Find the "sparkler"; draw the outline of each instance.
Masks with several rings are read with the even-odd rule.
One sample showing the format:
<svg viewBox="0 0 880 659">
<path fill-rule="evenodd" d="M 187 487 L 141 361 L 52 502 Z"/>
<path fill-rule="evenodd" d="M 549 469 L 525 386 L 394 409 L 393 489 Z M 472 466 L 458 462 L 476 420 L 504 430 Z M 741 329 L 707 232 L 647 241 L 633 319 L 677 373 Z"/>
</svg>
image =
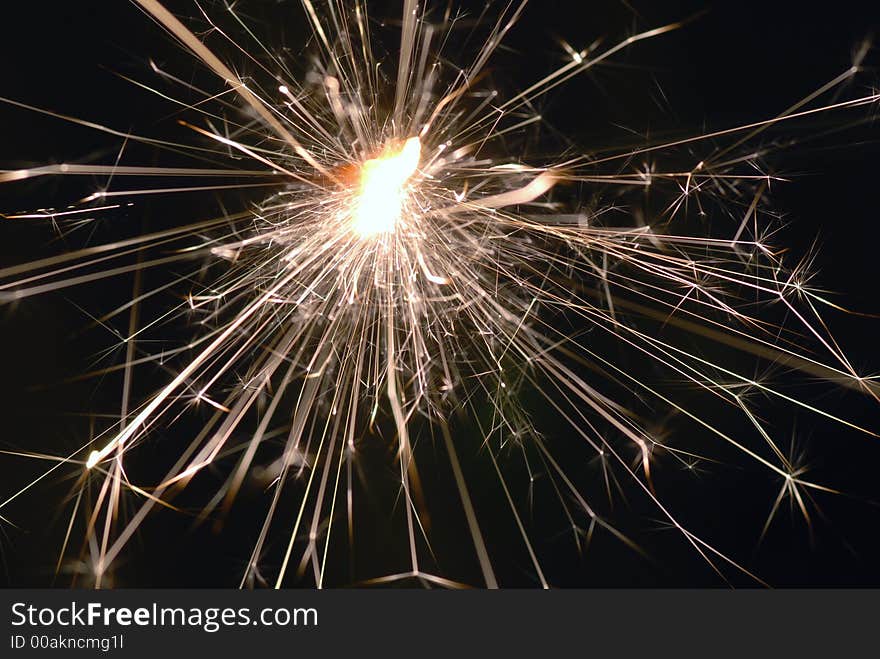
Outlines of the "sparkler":
<svg viewBox="0 0 880 659">
<path fill-rule="evenodd" d="M 248 479 L 264 482 L 268 496 L 240 585 L 344 582 L 330 557 L 335 541 L 354 547 L 357 498 L 370 488 L 358 476 L 361 446 L 390 441 L 379 429 L 391 425 L 400 498 L 387 508 L 403 515 L 408 560 L 397 574 L 369 576 L 368 584 L 414 579 L 426 584 L 461 585 L 424 567 L 433 552 L 418 455 L 427 450 L 445 453 L 484 585 L 499 586 L 475 499 L 458 454 L 481 450 L 456 438 L 452 429 L 457 414 L 479 429 L 483 445 L 538 583 L 550 585 L 529 528 L 529 513 L 506 465 L 516 459 L 530 475 L 545 474 L 580 546 L 602 529 L 638 550 L 578 485 L 584 464 L 563 464 L 528 412 L 521 391 L 533 391 L 567 426 L 580 452 L 600 459 L 609 497 L 620 479 L 648 499 L 714 571 L 759 577 L 691 530 L 656 494 L 654 461 L 659 451 L 690 468 L 702 455 L 669 444 L 649 426 L 648 416 L 665 410 L 688 420 L 711 447 L 724 444 L 784 482 L 767 523 L 787 498 L 810 520 L 810 493 L 834 491 L 805 477 L 748 393 L 758 392 L 777 406 L 801 409 L 875 438 L 876 432 L 791 395 L 785 390 L 689 346 L 697 338 L 879 399 L 876 381 L 858 374 L 819 314 L 826 301 L 801 266 L 787 269 L 764 220 L 764 196 L 774 177 L 757 170 L 754 138 L 769 127 L 815 115 L 852 110 L 877 102 L 877 94 L 821 102 L 857 72 L 859 63 L 783 113 L 752 124 L 623 152 L 531 159 L 507 154 L 504 143 L 541 123 L 534 101 L 635 44 L 679 28 L 678 23 L 636 34 L 611 47 L 569 51 L 568 62 L 506 99 L 485 85 L 487 63 L 526 9 L 526 2 L 505 2 L 477 22 L 486 32 L 471 61 L 453 67 L 444 48 L 466 18 L 447 4 L 404 0 L 396 76 L 388 76 L 373 52 L 368 2 L 302 1 L 318 53 L 309 75 L 298 75 L 250 30 L 234 4 L 224 12 L 252 44 L 239 43 L 207 12 L 212 32 L 241 50 L 269 84 L 237 75 L 201 38 L 156 0 L 135 2 L 220 80 L 224 88 L 210 94 L 156 67 L 157 74 L 205 97 L 199 104 L 171 99 L 183 108 L 181 123 L 203 141 L 185 145 L 138 135 L 123 136 L 160 149 L 185 150 L 208 166 L 186 168 L 77 163 L 0 172 L 0 183 L 48 175 L 254 179 L 256 183 L 100 190 L 71 209 L 5 216 L 9 221 L 42 216 L 61 221 L 118 209 L 116 201 L 157 193 L 270 189 L 258 207 L 0 269 L 0 294 L 6 303 L 108 277 L 184 263 L 223 264 L 223 271 L 163 317 L 141 326 L 137 310 L 143 300 L 165 291 L 139 292 L 110 315 L 130 314 L 120 419 L 65 457 L 17 452 L 53 461 L 50 469 L 0 502 L 0 513 L 46 477 L 70 470 L 78 475 L 60 561 L 80 556 L 96 586 L 107 586 L 116 563 L 149 514 L 168 506 L 209 468 L 222 467 L 225 481 L 197 513 L 200 520 L 226 517 Z M 590 184 L 634 190 L 667 186 L 678 191 L 662 214 L 619 227 L 604 218 L 608 208 L 585 213 L 577 190 Z M 135 482 L 127 468 L 159 429 L 205 405 L 213 411 L 196 436 L 179 446 L 173 464 L 151 483 Z M 691 212 L 712 197 L 732 200 L 738 217 L 724 236 L 678 232 Z M 141 334 L 176 316 L 197 319 L 198 335 L 186 344 L 154 355 L 139 343 Z M 727 142 L 685 172 L 635 167 L 639 158 L 710 140 Z M 602 347 L 609 340 L 618 349 L 683 382 L 710 402 L 697 404 L 634 371 Z M 139 404 L 130 403 L 133 373 L 137 364 L 160 364 L 172 370 L 164 386 Z M 738 410 L 747 427 L 728 428 L 713 418 L 715 407 Z M 769 303 L 786 308 L 786 325 L 761 314 Z M 23 106 L 115 135 L 111 127 Z"/>
</svg>

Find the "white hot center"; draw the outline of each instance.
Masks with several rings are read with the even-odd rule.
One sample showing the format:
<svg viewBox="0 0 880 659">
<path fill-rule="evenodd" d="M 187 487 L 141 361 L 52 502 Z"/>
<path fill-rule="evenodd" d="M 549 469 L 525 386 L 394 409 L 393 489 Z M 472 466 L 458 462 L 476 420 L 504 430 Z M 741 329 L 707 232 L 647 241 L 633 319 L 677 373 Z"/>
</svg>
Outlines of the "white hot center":
<svg viewBox="0 0 880 659">
<path fill-rule="evenodd" d="M 419 137 L 408 138 L 399 150 L 389 152 L 377 158 L 366 161 L 361 168 L 360 185 L 353 216 L 354 229 L 361 237 L 369 237 L 393 232 L 402 213 L 406 192 L 406 184 L 418 167 L 421 150 Z"/>
</svg>

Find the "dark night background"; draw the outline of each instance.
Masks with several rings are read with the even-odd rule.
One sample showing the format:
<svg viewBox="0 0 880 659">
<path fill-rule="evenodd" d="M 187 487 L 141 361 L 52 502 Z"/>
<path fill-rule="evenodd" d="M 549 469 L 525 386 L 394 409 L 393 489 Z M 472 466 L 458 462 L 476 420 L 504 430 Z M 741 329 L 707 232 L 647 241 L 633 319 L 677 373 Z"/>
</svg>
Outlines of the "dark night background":
<svg viewBox="0 0 880 659">
<path fill-rule="evenodd" d="M 563 60 L 557 37 L 581 48 L 603 35 L 607 45 L 636 28 L 645 29 L 708 11 L 682 29 L 632 48 L 609 65 L 548 96 L 541 110 L 551 128 L 587 148 L 604 143 L 639 144 L 626 129 L 678 138 L 771 117 L 845 70 L 859 44 L 880 26 L 880 9 L 872 2 L 806 3 L 794 0 L 684 1 L 534 0 L 507 40 L 492 75 L 509 90 L 522 87 Z M 664 495 L 680 517 L 774 586 L 880 586 L 880 482 L 880 445 L 873 439 L 800 414 L 796 420 L 815 480 L 844 490 L 847 496 L 817 496 L 824 518 L 816 517 L 813 542 L 801 518 L 783 511 L 760 548 L 756 540 L 779 486 L 741 463 L 709 466 L 696 486 L 690 475 L 662 472 Z M 173 64 L 177 72 L 198 69 L 159 28 L 127 1 L 6 2 L 0 27 L 0 96 L 125 130 L 183 140 L 190 136 L 174 125 L 173 106 L 114 75 L 114 71 L 150 81 L 148 58 Z M 80 412 L 118 410 L 118 389 L 112 378 L 45 387 L 91 367 L 96 354 L 114 344 L 113 334 L 88 327 L 86 312 L 98 315 L 118 305 L 132 289 L 130 276 L 31 299 L 0 312 L 0 448 L 64 452 L 82 444 L 89 422 Z M 846 307 L 879 314 L 877 255 L 880 233 L 877 198 L 880 148 L 876 124 L 866 124 L 770 157 L 770 165 L 794 180 L 776 187 L 771 202 L 789 223 L 776 240 L 803 255 L 818 237 L 817 286 L 836 292 L 835 301 Z M 617 504 L 610 518 L 644 545 L 654 561 L 640 557 L 606 534 L 599 534 L 585 556 L 579 558 L 556 513 L 537 523 L 533 532 L 551 584 L 562 586 L 720 586 L 722 582 L 674 532 L 664 529 L 649 506 Z M 162 512 L 151 517 L 118 570 L 118 586 L 237 586 L 259 516 L 250 519 L 245 500 L 219 535 L 208 524 L 193 530 L 188 516 Z M 73 482 L 58 473 L 1 513 L 21 528 L 0 523 L 0 585 L 48 585 L 66 519 L 58 504 Z M 87 158 L 110 163 L 120 147 L 120 139 L 0 104 L 0 169 Z M 219 207 L 210 197 L 150 199 L 106 222 L 74 232 L 71 245 L 95 240 L 174 224 L 178 217 L 207 217 Z M 39 179 L 0 187 L 0 213 L 68 203 L 87 193 L 88 181 Z M 879 319 L 830 314 L 831 328 L 857 367 L 874 374 L 880 369 L 876 341 Z M 0 267 L 29 260 L 60 248 L 47 224 L 8 223 L 0 225 Z M 532 586 L 515 534 L 506 528 L 488 539 L 502 585 Z M 298 5 L 258 0 L 237 5 L 258 22 L 277 13 L 287 18 L 273 26 L 294 45 L 306 33 Z M 435 550 L 450 559 L 440 571 L 479 583 L 467 536 L 437 533 Z M 878 409 L 853 396 L 833 392 L 817 402 L 871 428 L 880 428 Z M 362 529 L 363 561 L 381 575 L 399 563 L 398 551 L 384 548 L 381 514 L 373 538 Z M 459 515 L 445 461 L 422 466 L 442 528 L 444 498 Z M 0 462 L 0 499 L 10 494 L 42 465 L 6 456 Z M 844 93 L 865 96 L 880 82 L 876 50 Z M 478 513 L 488 520 L 504 514 L 504 502 L 472 485 Z M 181 423 L 144 451 L 172 451 L 176 432 L 189 439 L 191 429 Z M 805 137 L 828 128 L 827 119 L 793 125 L 792 134 Z M 472 484 L 487 466 L 459 448 Z M 831 122 L 871 117 L 876 106 L 832 116 Z M 373 16 L 397 16 L 397 3 L 383 2 Z M 127 163 L 150 164 L 148 149 L 127 156 Z M 167 3 L 169 7 L 193 16 L 190 3 Z M 790 413 L 769 403 L 761 408 L 769 415 Z M 128 316 L 120 316 L 117 329 L 124 333 Z M 389 475 L 381 487 L 393 491 Z"/>
</svg>

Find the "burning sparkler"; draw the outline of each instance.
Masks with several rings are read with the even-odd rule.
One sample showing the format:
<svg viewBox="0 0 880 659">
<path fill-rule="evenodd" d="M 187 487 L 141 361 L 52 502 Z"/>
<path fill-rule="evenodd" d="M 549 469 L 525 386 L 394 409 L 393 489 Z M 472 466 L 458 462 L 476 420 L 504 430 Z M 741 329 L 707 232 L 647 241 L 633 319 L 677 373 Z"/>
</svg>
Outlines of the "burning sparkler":
<svg viewBox="0 0 880 659">
<path fill-rule="evenodd" d="M 586 496 L 575 475 L 583 466 L 564 464 L 531 418 L 520 391 L 536 391 L 577 440 L 578 451 L 600 458 L 609 496 L 619 476 L 641 493 L 715 571 L 754 574 L 688 528 L 655 492 L 654 455 L 660 451 L 691 467 L 702 451 L 669 446 L 647 421 L 658 410 L 670 411 L 785 482 L 770 517 L 787 497 L 809 519 L 809 493 L 834 491 L 807 479 L 758 412 L 749 390 L 874 437 L 876 431 L 836 415 L 692 347 L 679 336 L 696 337 L 851 389 L 879 402 L 877 384 L 857 372 L 819 315 L 825 300 L 807 285 L 803 271 L 787 269 L 758 218 L 772 175 L 741 171 L 759 158 L 741 148 L 766 128 L 799 118 L 862 107 L 878 101 L 876 93 L 819 105 L 818 99 L 854 76 L 859 64 L 778 116 L 706 135 L 619 153 L 549 158 L 537 163 L 504 154 L 503 142 L 542 122 L 534 101 L 640 41 L 675 30 L 678 23 L 639 33 L 605 49 L 570 50 L 568 62 L 507 99 L 482 87 L 488 61 L 525 10 L 526 2 L 503 2 L 495 18 L 480 18 L 487 31 L 474 57 L 460 69 L 449 66 L 444 49 L 463 17 L 446 4 L 404 0 L 396 77 L 386 78 L 373 51 L 367 2 L 301 1 L 319 53 L 310 74 L 301 77 L 254 36 L 233 4 L 225 13 L 266 58 L 259 60 L 205 12 L 212 31 L 242 50 L 271 84 L 241 77 L 159 0 L 135 2 L 221 80 L 224 89 L 209 94 L 155 66 L 157 74 L 205 97 L 200 104 L 174 100 L 185 109 L 181 124 L 205 141 L 187 146 L 135 134 L 123 137 L 161 149 L 185 150 L 211 165 L 195 168 L 70 164 L 0 172 L 0 183 L 48 175 L 251 177 L 274 190 L 255 208 L 0 269 L 0 296 L 7 302 L 103 278 L 181 263 L 223 264 L 223 272 L 161 318 L 141 326 L 136 309 L 148 293 L 138 291 L 112 315 L 132 314 L 122 370 L 125 380 L 121 417 L 67 456 L 41 456 L 55 462 L 43 476 L 73 470 L 78 476 L 60 563 L 76 555 L 100 588 L 149 514 L 168 506 L 209 468 L 224 467 L 224 482 L 198 512 L 198 519 L 223 518 L 251 478 L 266 486 L 265 510 L 240 585 L 343 582 L 329 557 L 334 541 L 354 545 L 360 445 L 387 441 L 378 428 L 392 426 L 400 504 L 408 559 L 398 573 L 368 576 L 372 584 L 411 578 L 451 587 L 459 584 L 424 567 L 432 552 L 418 457 L 421 449 L 445 452 L 484 585 L 500 585 L 460 457 L 463 448 L 450 430 L 458 414 L 477 427 L 538 583 L 549 586 L 518 491 L 504 461 L 521 460 L 530 478 L 544 472 L 580 545 L 601 528 L 638 549 Z M 680 191 L 658 217 L 620 227 L 582 209 L 576 186 L 590 183 L 642 189 L 669 184 Z M 154 482 L 136 482 L 127 469 L 153 434 L 196 406 L 213 412 Z M 679 233 L 676 222 L 715 187 L 738 199 L 750 191 L 736 225 L 724 236 Z M 712 138 L 729 141 L 686 172 L 626 169 L 635 158 Z M 213 185 L 100 190 L 74 208 L 6 218 L 71 216 L 116 210 L 115 199 L 154 193 L 245 188 Z M 154 355 L 139 345 L 141 332 L 174 317 L 198 318 L 199 335 L 186 344 Z M 601 347 L 605 341 L 687 384 L 709 401 L 696 405 L 638 374 Z M 137 405 L 130 403 L 133 368 L 149 362 L 171 370 L 165 385 Z M 737 409 L 748 428 L 729 429 L 711 418 L 714 406 Z M 763 304 L 783 305 L 791 320 L 784 326 L 762 315 Z M 113 129 L 36 108 L 28 108 L 106 132 Z M 31 482 L 0 502 L 0 513 L 33 486 Z M 654 332 L 662 324 L 681 334 Z"/>
</svg>

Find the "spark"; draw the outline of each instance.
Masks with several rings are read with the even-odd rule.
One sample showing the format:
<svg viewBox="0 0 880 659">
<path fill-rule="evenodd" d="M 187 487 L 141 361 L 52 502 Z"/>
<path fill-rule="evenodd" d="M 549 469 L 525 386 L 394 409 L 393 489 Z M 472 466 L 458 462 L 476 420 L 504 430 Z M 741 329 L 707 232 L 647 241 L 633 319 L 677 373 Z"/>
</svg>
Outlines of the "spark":
<svg viewBox="0 0 880 659">
<path fill-rule="evenodd" d="M 115 333 L 125 353 L 118 363 L 99 363 L 72 379 L 85 380 L 122 372 L 120 410 L 90 416 L 107 421 L 70 455 L 10 450 L 3 455 L 49 461 L 52 467 L 0 503 L 1 512 L 50 475 L 75 467 L 74 503 L 58 563 L 75 548 L 74 529 L 83 527 L 76 574 L 90 573 L 96 587 L 113 584 L 113 568 L 154 509 L 180 510 L 171 501 L 206 472 L 223 473 L 222 483 L 196 515 L 220 526 L 244 488 L 256 483 L 265 495 L 262 523 L 250 543 L 241 585 L 284 585 L 308 579 L 317 587 L 346 580 L 332 556 L 337 542 L 356 547 L 357 503 L 369 486 L 361 450 L 381 442 L 394 465 L 397 495 L 387 508 L 401 530 L 404 565 L 390 574 L 359 579 L 368 585 L 413 580 L 424 585 L 461 586 L 461 581 L 437 574 L 422 458 L 428 446 L 446 457 L 474 567 L 487 587 L 503 585 L 487 538 L 485 510 L 462 457 L 485 451 L 536 580 L 545 589 L 553 582 L 530 523 L 535 488 L 545 487 L 560 505 L 579 552 L 603 531 L 640 555 L 647 552 L 609 520 L 583 487 L 583 465 L 599 464 L 598 489 L 610 500 L 628 490 L 643 497 L 722 580 L 738 575 L 763 583 L 749 568 L 696 533 L 658 493 L 666 457 L 693 474 L 727 449 L 783 485 L 770 516 L 787 495 L 811 525 L 805 492 L 836 494 L 793 466 L 749 393 L 873 438 L 878 432 L 745 369 L 745 357 L 880 401 L 877 379 L 859 373 L 831 331 L 823 308 L 841 309 L 810 284 L 806 263 L 788 265 L 774 237 L 767 195 L 783 179 L 758 165 L 773 149 L 752 144 L 761 133 L 830 112 L 837 116 L 876 104 L 879 94 L 842 98 L 842 89 L 861 69 L 854 65 L 787 109 L 745 124 L 612 151 L 533 154 L 508 148 L 545 121 L 536 108 L 545 95 L 639 44 L 682 27 L 681 21 L 629 35 L 605 48 L 598 39 L 580 51 L 561 39 L 565 63 L 507 96 L 490 86 L 487 64 L 526 10 L 526 1 L 504 3 L 496 17 L 477 20 L 483 39 L 462 65 L 448 65 L 461 16 L 415 0 L 404 0 L 396 72 L 387 76 L 375 54 L 368 3 L 302 0 L 317 52 L 306 74 L 258 38 L 232 4 L 223 18 L 198 9 L 211 30 L 196 32 L 155 0 L 135 2 L 218 80 L 207 90 L 151 62 L 152 73 L 181 88 L 181 98 L 126 76 L 125 80 L 172 103 L 191 142 L 181 143 L 128 132 L 1 97 L 1 102 L 148 147 L 193 157 L 195 167 L 122 164 L 70 163 L 0 170 L 2 185 L 48 176 L 107 177 L 105 184 L 72 206 L 0 215 L 4 220 L 51 220 L 61 227 L 126 209 L 130 214 L 154 195 L 211 194 L 231 203 L 239 191 L 269 191 L 254 206 L 0 268 L 0 303 L 128 276 L 136 280 L 129 299 L 92 320 Z M 142 470 L 127 469 L 153 437 L 185 414 L 199 414 L 199 429 L 145 484 Z M 618 201 L 590 206 L 580 191 L 586 188 L 668 196 L 658 213 Z M 256 69 L 245 79 L 209 45 L 203 34 L 226 40 Z M 549 440 L 526 400 L 532 392 L 569 432 Z M 192 269 L 153 289 L 140 288 L 144 272 L 192 263 Z M 675 433 L 653 418 L 681 418 L 704 444 L 677 447 Z M 179 290 L 177 302 L 152 319 L 140 319 L 142 304 L 168 290 Z M 691 166 L 663 167 L 664 154 L 717 144 Z M 162 328 L 178 321 L 193 333 L 192 339 L 168 346 Z M 723 221 L 725 231 L 684 229 L 690 214 Z M 148 389 L 134 376 L 144 364 L 163 373 L 162 385 Z M 479 433 L 471 444 L 455 433 L 459 416 Z M 117 176 L 158 181 L 111 190 Z M 587 460 L 563 461 L 555 451 L 568 444 Z M 720 409 L 735 410 L 745 428 L 727 422 Z M 517 464 L 528 496 L 519 495 Z M 703 345 L 724 347 L 721 358 Z M 114 329 L 124 313 L 127 329 Z"/>
<path fill-rule="evenodd" d="M 93 449 L 89 455 L 86 462 L 86 469 L 89 470 L 93 469 L 96 465 L 102 458 L 102 452 Z"/>
</svg>

